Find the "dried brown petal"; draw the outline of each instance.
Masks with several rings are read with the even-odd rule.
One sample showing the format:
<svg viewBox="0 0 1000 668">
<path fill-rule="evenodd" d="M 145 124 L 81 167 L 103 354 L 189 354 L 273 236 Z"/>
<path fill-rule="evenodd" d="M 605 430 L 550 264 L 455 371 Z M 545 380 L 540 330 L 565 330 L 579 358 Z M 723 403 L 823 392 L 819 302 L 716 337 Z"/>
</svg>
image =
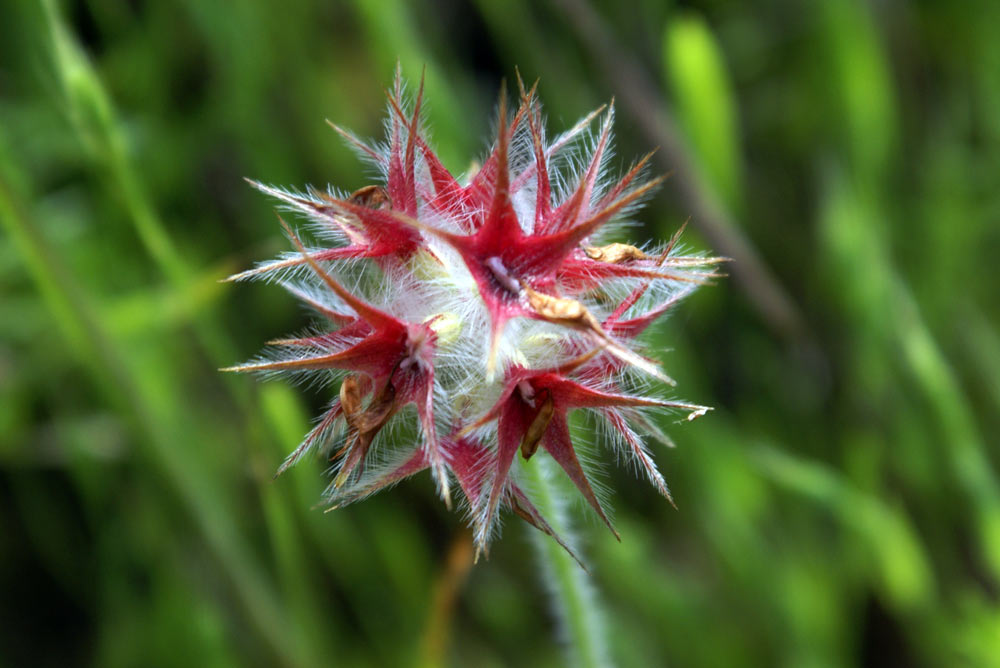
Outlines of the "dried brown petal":
<svg viewBox="0 0 1000 668">
<path fill-rule="evenodd" d="M 541 293 L 527 286 L 523 286 L 523 290 L 527 298 L 528 304 L 541 318 L 554 323 L 590 330 L 601 331 L 599 323 L 580 301 L 569 298 L 557 297 Z"/>
<path fill-rule="evenodd" d="M 378 209 L 391 206 L 389 195 L 385 188 L 377 185 L 368 185 L 357 190 L 350 195 L 349 200 L 354 203 L 363 206 L 374 209 Z"/>
<path fill-rule="evenodd" d="M 350 429 L 349 443 L 334 455 L 333 460 L 346 453 L 348 458 L 334 482 L 335 487 L 341 487 L 347 480 L 353 470 L 361 464 L 372 442 L 381 429 L 398 410 L 398 406 L 395 400 L 395 388 L 388 382 L 378 396 L 374 397 L 367 408 L 362 412 L 359 384 L 356 376 L 348 376 L 341 385 L 340 396 L 345 419 Z"/>
<path fill-rule="evenodd" d="M 607 334 L 593 315 L 578 301 L 573 299 L 557 297 L 538 292 L 525 285 L 522 289 L 527 298 L 528 304 L 538 316 L 550 322 L 583 330 L 589 332 L 597 343 L 605 350 L 621 360 L 638 368 L 670 385 L 675 385 L 674 381 L 663 373 L 655 364 L 615 341 Z"/>
<path fill-rule="evenodd" d="M 637 247 L 631 245 L 619 243 L 612 243 L 607 245 L 599 247 L 591 246 L 584 246 L 583 249 L 586 255 L 591 259 L 614 264 L 618 264 L 629 261 L 649 259 L 651 257 Z"/>
<path fill-rule="evenodd" d="M 358 430 L 359 434 L 374 436 L 395 412 L 395 388 L 388 382 L 382 392 L 374 398 L 366 410 L 355 418 L 352 426 Z"/>
<path fill-rule="evenodd" d="M 520 449 L 523 459 L 528 460 L 537 451 L 540 441 L 553 417 L 554 409 L 554 404 L 550 394 L 543 404 L 525 433 L 520 445 Z"/>
<path fill-rule="evenodd" d="M 362 399 L 358 377 L 354 375 L 350 375 L 343 380 L 340 389 L 339 394 L 341 406 L 348 424 L 353 424 L 354 417 L 360 412 Z"/>
</svg>

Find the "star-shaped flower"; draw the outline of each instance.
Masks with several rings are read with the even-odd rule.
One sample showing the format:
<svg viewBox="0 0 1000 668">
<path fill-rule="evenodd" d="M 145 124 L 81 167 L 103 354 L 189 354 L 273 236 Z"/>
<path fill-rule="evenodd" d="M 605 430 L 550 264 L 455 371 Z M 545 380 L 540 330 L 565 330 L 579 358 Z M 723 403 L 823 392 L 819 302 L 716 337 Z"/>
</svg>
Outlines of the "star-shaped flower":
<svg viewBox="0 0 1000 668">
<path fill-rule="evenodd" d="M 274 342 L 278 353 L 232 370 L 307 373 L 339 382 L 339 390 L 325 414 L 280 468 L 279 473 L 311 451 L 323 452 L 333 464 L 335 475 L 327 496 L 334 508 L 352 502 L 429 468 L 444 500 L 450 504 L 453 481 L 467 508 L 482 550 L 497 531 L 499 514 L 505 507 L 564 546 L 517 479 L 515 457 L 551 456 L 609 528 L 612 524 L 571 439 L 570 412 L 587 411 L 606 422 L 624 452 L 638 463 L 661 493 L 670 498 L 666 484 L 654 464 L 643 437 L 666 440 L 650 413 L 679 410 L 692 419 L 706 413 L 707 407 L 648 395 L 651 378 L 673 384 L 641 345 L 642 332 L 713 275 L 720 259 L 679 253 L 678 234 L 665 246 L 642 248 L 607 238 L 608 227 L 630 214 L 661 180 L 644 180 L 648 155 L 616 179 L 608 177 L 614 106 L 593 112 L 567 132 L 548 142 L 536 93 L 519 82 L 520 104 L 512 115 L 501 92 L 497 137 L 482 166 L 463 179 L 453 175 L 433 152 L 422 123 L 423 82 L 409 107 L 399 73 L 389 98 L 387 141 L 372 146 L 334 125 L 353 148 L 382 173 L 383 181 L 351 193 L 285 190 L 251 182 L 308 220 L 324 246 L 308 249 L 286 225 L 296 251 L 233 277 L 275 279 L 324 318 L 325 329 Z M 604 112 L 597 132 L 587 129 Z"/>
</svg>

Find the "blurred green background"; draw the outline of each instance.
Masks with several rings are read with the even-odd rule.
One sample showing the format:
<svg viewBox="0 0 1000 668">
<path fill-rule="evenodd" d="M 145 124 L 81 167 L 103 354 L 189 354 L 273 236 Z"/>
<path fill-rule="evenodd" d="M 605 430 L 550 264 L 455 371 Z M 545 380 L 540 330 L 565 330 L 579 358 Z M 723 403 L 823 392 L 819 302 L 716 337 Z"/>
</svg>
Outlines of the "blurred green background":
<svg viewBox="0 0 1000 668">
<path fill-rule="evenodd" d="M 511 520 L 488 560 L 470 569 L 461 517 L 444 510 L 426 477 L 329 515 L 312 509 L 324 484 L 321 462 L 304 463 L 274 483 L 270 476 L 328 398 L 324 391 L 219 374 L 215 368 L 246 360 L 271 338 L 302 328 L 309 316 L 273 285 L 219 285 L 217 279 L 287 248 L 269 202 L 241 179 L 358 188 L 371 180 L 323 118 L 370 137 L 380 135 L 384 97 L 397 57 L 411 80 L 427 67 L 428 119 L 446 165 L 459 172 L 485 152 L 501 77 L 537 79 L 553 133 L 617 95 L 619 167 L 659 144 L 658 169 L 675 175 L 642 215 L 641 236 L 664 239 L 690 216 L 687 246 L 731 256 L 730 277 L 698 292 L 655 335 L 682 397 L 718 408 L 693 424 L 664 423 L 679 447 L 655 452 L 680 510 L 605 454 L 621 544 L 579 507 L 576 516 L 608 627 L 611 656 L 622 666 L 1000 665 L 1000 451 L 1000 306 L 996 265 L 1000 241 L 1000 3 L 883 0 L 636 2 L 625 8 L 610 0 L 310 2 L 2 0 L 0 18 L 0 666 L 351 665 L 550 666 L 564 657 L 525 525 Z"/>
</svg>

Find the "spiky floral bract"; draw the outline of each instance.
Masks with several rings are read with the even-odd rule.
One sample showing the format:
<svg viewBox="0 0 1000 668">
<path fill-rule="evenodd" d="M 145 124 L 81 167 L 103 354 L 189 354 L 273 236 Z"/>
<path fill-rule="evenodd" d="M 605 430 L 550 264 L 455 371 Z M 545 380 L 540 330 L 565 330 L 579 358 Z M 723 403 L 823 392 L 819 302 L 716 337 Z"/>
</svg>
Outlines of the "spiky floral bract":
<svg viewBox="0 0 1000 668">
<path fill-rule="evenodd" d="M 566 547 L 532 503 L 513 466 L 518 453 L 526 460 L 540 450 L 557 462 L 599 517 L 613 527 L 570 434 L 569 413 L 578 409 L 593 412 L 622 452 L 642 469 L 665 497 L 670 494 L 644 443 L 645 437 L 666 441 L 648 412 L 678 410 L 693 420 L 709 408 L 648 395 L 658 380 L 674 384 L 644 353 L 638 336 L 697 286 L 713 275 L 720 258 L 681 254 L 676 235 L 663 247 L 644 249 L 607 239 L 660 181 L 643 179 L 648 155 L 616 179 L 608 178 L 614 111 L 610 105 L 595 132 L 590 126 L 603 110 L 592 113 L 568 131 L 549 142 L 534 88 L 528 91 L 519 80 L 520 101 L 512 115 L 501 91 L 496 141 L 480 168 L 464 179 L 455 178 L 433 152 L 421 120 L 423 82 L 410 106 L 397 70 L 383 143 L 371 145 L 333 126 L 378 173 L 383 182 L 349 194 L 335 191 L 299 193 L 252 183 L 310 221 L 312 230 L 327 246 L 309 249 L 282 220 L 296 251 L 233 277 L 275 279 L 326 321 L 321 330 L 276 342 L 262 358 L 230 370 L 304 373 L 339 382 L 339 393 L 311 432 L 281 466 L 279 474 L 310 451 L 320 452 L 332 462 L 333 481 L 325 494 L 331 507 L 353 502 L 429 468 L 442 498 L 450 505 L 452 481 L 457 482 L 481 550 L 498 531 L 501 509 L 507 508 Z"/>
</svg>

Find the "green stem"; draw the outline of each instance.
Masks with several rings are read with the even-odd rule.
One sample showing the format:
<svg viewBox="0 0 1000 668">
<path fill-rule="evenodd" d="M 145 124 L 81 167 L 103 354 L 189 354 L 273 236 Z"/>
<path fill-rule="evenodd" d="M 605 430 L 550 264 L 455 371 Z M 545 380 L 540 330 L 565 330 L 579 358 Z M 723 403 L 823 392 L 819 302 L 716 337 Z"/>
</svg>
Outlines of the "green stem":
<svg viewBox="0 0 1000 668">
<path fill-rule="evenodd" d="M 604 619 L 596 594 L 585 571 L 556 541 L 540 532 L 534 532 L 534 540 L 545 583 L 550 592 L 570 654 L 568 665 L 597 668 L 611 665 L 607 652 Z M 569 543 L 573 543 L 565 499 L 560 490 L 554 464 L 548 457 L 539 455 L 521 466 L 522 479 L 533 492 L 532 499 L 553 530 Z"/>
</svg>

